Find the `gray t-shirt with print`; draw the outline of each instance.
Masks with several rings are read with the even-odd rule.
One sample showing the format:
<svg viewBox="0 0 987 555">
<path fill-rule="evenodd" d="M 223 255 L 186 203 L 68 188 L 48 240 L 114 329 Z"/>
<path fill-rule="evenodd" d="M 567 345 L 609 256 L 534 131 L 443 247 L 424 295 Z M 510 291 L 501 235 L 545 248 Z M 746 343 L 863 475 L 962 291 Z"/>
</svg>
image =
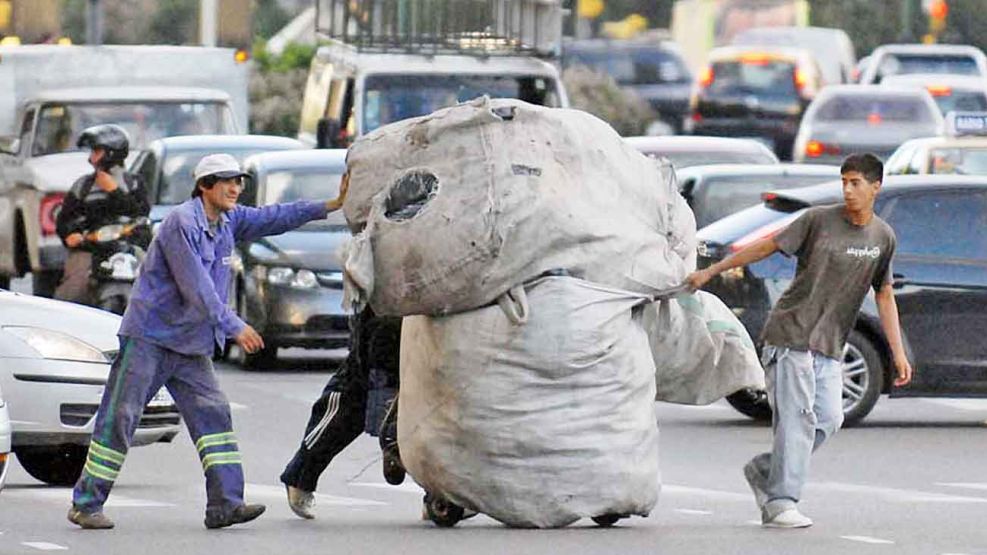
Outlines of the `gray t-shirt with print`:
<svg viewBox="0 0 987 555">
<path fill-rule="evenodd" d="M 891 261 L 896 243 L 895 235 L 888 224 L 875 215 L 867 225 L 859 226 L 848 221 L 843 204 L 811 208 L 775 237 L 779 249 L 787 255 L 798 257 L 796 276 L 770 314 L 762 335 L 765 344 L 793 349 L 816 351 L 826 356 L 842 360 L 843 346 L 869 288 L 877 290 L 884 284 L 892 281 Z"/>
</svg>

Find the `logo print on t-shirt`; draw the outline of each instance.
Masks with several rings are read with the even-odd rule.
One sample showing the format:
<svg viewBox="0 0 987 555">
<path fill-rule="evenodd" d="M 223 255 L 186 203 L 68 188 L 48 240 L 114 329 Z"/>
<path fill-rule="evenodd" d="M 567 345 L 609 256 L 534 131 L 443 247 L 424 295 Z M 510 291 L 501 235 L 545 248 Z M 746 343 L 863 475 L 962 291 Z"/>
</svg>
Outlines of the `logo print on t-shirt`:
<svg viewBox="0 0 987 555">
<path fill-rule="evenodd" d="M 875 259 L 879 257 L 881 253 L 881 248 L 876 246 L 874 247 L 848 247 L 845 254 L 859 258 L 869 257 L 870 258 Z"/>
</svg>

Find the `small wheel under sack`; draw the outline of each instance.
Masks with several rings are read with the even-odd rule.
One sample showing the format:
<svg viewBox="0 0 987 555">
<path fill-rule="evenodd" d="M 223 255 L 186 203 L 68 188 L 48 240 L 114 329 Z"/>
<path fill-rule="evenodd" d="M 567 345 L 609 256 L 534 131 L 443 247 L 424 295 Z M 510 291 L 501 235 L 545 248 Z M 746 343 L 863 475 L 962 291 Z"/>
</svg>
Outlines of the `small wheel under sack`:
<svg viewBox="0 0 987 555">
<path fill-rule="evenodd" d="M 606 514 L 603 515 L 592 517 L 593 522 L 597 524 L 598 526 L 606 528 L 611 527 L 623 518 L 627 518 L 622 515 L 614 514 Z"/>
<path fill-rule="evenodd" d="M 398 447 L 396 443 L 384 449 L 382 458 L 383 468 L 383 474 L 386 482 L 391 485 L 399 485 L 404 482 L 406 475 L 406 471 L 401 461 Z"/>
<path fill-rule="evenodd" d="M 438 527 L 445 528 L 449 528 L 455 526 L 458 522 L 464 518 L 465 512 L 464 508 L 453 503 L 441 495 L 426 493 L 424 502 L 428 518 L 434 522 Z"/>
</svg>

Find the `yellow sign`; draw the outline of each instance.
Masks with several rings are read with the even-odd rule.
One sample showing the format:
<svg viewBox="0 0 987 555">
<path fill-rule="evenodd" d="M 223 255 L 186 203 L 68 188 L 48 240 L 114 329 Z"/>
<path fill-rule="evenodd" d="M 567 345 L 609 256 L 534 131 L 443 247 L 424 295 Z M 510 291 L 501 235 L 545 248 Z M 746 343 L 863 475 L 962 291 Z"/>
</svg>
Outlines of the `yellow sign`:
<svg viewBox="0 0 987 555">
<path fill-rule="evenodd" d="M 594 19 L 600 16 L 604 12 L 605 5 L 603 0 L 578 0 L 578 8 L 577 12 L 579 17 L 589 19 Z"/>
<path fill-rule="evenodd" d="M 0 0 L 0 30 L 5 30 L 9 29 L 11 24 L 12 9 L 11 0 Z"/>
</svg>

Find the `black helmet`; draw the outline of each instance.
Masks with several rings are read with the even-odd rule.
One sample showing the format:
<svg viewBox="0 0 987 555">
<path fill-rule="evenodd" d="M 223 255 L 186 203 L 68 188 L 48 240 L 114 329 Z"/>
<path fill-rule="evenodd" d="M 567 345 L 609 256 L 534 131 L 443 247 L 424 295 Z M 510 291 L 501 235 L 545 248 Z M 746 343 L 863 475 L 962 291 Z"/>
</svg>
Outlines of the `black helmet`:
<svg viewBox="0 0 987 555">
<path fill-rule="evenodd" d="M 101 165 L 108 167 L 123 164 L 129 153 L 129 136 L 122 127 L 112 124 L 105 124 L 84 129 L 77 142 L 77 147 L 92 149 L 99 147 L 104 149 L 106 153 Z"/>
</svg>

